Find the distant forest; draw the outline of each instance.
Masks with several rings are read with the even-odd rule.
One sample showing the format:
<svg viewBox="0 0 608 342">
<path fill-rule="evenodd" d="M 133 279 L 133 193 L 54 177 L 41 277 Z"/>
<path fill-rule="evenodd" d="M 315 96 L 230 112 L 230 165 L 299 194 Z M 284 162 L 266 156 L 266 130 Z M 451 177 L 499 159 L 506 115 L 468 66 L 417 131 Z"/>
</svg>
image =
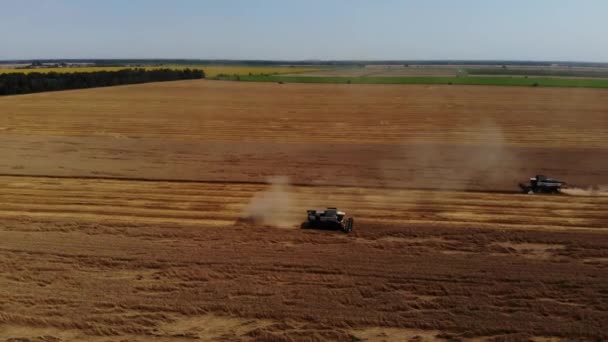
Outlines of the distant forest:
<svg viewBox="0 0 608 342">
<path fill-rule="evenodd" d="M 181 70 L 167 69 L 146 70 L 142 68 L 136 69 L 127 69 L 116 71 L 79 72 L 67 73 L 54 73 L 56 72 L 44 73 L 33 72 L 27 73 L 10 73 L 0 74 L 0 95 L 11 95 L 63 90 L 100 87 L 141 83 L 195 79 L 200 79 L 205 77 L 204 71 L 200 70 L 185 69 Z"/>
</svg>

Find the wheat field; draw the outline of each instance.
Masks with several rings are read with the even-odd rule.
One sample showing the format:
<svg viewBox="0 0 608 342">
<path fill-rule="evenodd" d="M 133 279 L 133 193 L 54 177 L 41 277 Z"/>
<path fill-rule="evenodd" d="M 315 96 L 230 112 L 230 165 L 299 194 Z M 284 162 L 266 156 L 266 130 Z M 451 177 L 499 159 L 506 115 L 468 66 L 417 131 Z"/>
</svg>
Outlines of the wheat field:
<svg viewBox="0 0 608 342">
<path fill-rule="evenodd" d="M 0 334 L 0 339 L 15 341 L 312 341 L 413 341 L 436 340 L 491 341 L 608 340 L 605 324 L 608 320 L 608 221 L 606 192 L 583 190 L 608 184 L 608 94 L 605 90 L 448 86 L 284 84 L 194 80 L 0 97 Z M 345 210 L 356 221 L 353 233 L 299 228 L 308 209 L 332 206 Z M 519 194 L 517 183 L 541 172 L 582 188 L 570 194 L 539 196 Z"/>
<path fill-rule="evenodd" d="M 316 67 L 301 67 L 279 66 L 262 67 L 254 66 L 223 66 L 211 65 L 207 66 L 195 65 L 190 66 L 184 65 L 164 65 L 162 66 L 143 66 L 144 69 L 151 70 L 168 68 L 172 69 L 181 70 L 188 68 L 198 70 L 204 70 L 206 77 L 215 77 L 219 75 L 245 75 L 278 74 L 308 72 L 322 70 L 322 68 Z M 66 67 L 44 68 L 21 69 L 15 68 L 0 68 L 0 74 L 7 73 L 30 73 L 34 72 L 45 73 L 53 72 L 60 73 L 88 72 L 111 71 L 116 71 L 128 68 L 140 68 L 135 66 L 131 67 L 128 66 L 110 67 L 82 66 L 84 67 Z"/>
</svg>

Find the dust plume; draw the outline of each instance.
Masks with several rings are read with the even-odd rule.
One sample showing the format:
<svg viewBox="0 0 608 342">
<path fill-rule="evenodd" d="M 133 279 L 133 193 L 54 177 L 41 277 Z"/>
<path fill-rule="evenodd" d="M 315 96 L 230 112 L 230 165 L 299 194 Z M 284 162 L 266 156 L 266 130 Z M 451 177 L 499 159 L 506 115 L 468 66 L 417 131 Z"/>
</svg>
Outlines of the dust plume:
<svg viewBox="0 0 608 342">
<path fill-rule="evenodd" d="M 269 185 L 268 189 L 257 193 L 252 197 L 241 216 L 241 220 L 259 224 L 282 228 L 292 227 L 298 223 L 296 218 L 291 214 L 294 203 L 293 191 L 289 183 L 288 177 L 280 176 L 278 177 L 269 177 L 267 181 Z"/>
<path fill-rule="evenodd" d="M 562 189 L 562 193 L 572 196 L 595 196 L 608 197 L 608 186 L 593 186 L 595 187 L 590 187 L 586 189 L 582 188 L 575 187 L 571 187 Z"/>
<path fill-rule="evenodd" d="M 404 145 L 401 158 L 392 160 L 385 160 L 381 165 L 384 180 L 389 186 L 393 183 L 405 185 L 409 187 L 443 190 L 493 189 L 505 178 L 512 178 L 516 185 L 519 162 L 508 146 L 502 130 L 493 120 L 485 120 L 462 131 L 454 133 L 448 133 L 439 139 L 431 138 Z M 439 141 L 459 141 L 459 144 L 444 144 Z"/>
</svg>

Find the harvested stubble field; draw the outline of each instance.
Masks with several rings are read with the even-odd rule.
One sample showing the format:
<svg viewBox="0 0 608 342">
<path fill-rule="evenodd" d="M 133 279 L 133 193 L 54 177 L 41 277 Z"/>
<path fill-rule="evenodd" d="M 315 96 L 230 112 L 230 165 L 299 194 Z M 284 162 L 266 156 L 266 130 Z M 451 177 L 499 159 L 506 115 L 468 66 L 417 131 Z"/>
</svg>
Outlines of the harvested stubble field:
<svg viewBox="0 0 608 342">
<path fill-rule="evenodd" d="M 608 198 L 600 191 L 593 196 L 531 196 L 515 194 L 516 182 L 541 171 L 583 187 L 608 184 L 608 92 L 599 90 L 477 87 L 268 84 L 208 81 L 186 81 L 0 98 L 1 153 L 0 240 L 0 337 L 22 341 L 73 341 L 312 340 L 537 339 L 606 339 L 608 315 Z M 333 205 L 346 209 L 356 220 L 353 234 L 298 229 L 305 209 Z M 238 219 L 249 214 L 259 215 L 261 222 Z"/>
</svg>

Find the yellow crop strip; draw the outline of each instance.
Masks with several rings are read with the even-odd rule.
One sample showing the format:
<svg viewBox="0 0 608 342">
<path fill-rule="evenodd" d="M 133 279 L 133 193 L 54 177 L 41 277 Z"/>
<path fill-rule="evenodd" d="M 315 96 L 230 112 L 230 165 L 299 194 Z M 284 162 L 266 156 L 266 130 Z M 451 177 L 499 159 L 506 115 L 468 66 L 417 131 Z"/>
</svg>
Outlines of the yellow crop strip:
<svg viewBox="0 0 608 342">
<path fill-rule="evenodd" d="M 180 70 L 186 68 L 199 70 L 202 69 L 208 78 L 216 76 L 220 74 L 231 75 L 248 75 L 277 74 L 288 74 L 322 70 L 324 68 L 313 67 L 265 66 L 205 66 L 198 65 L 194 66 L 180 65 L 174 66 L 169 65 L 165 66 L 148 66 L 143 68 L 147 70 L 164 69 L 168 68 Z M 0 68 L 0 74 L 7 73 L 30 73 L 34 72 L 45 73 L 53 72 L 62 73 L 87 72 L 108 71 L 116 71 L 128 68 L 139 68 L 134 66 L 128 66 L 122 67 L 74 67 L 52 68 L 36 68 L 28 69 L 6 68 Z"/>
</svg>

